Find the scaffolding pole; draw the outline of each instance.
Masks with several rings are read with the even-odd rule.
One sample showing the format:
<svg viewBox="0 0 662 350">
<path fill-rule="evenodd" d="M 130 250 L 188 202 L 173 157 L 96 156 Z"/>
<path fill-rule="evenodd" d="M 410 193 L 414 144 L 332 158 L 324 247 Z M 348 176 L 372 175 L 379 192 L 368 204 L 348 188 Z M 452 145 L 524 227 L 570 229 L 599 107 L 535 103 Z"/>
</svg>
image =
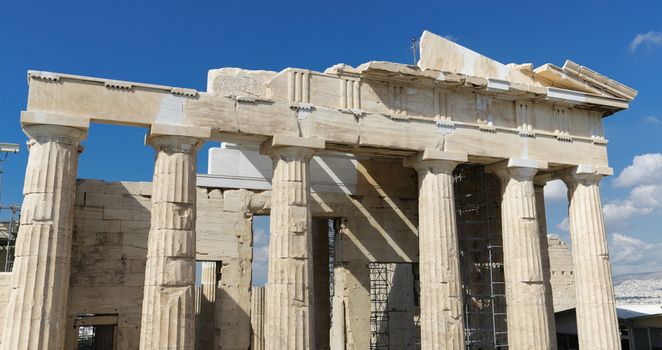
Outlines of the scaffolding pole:
<svg viewBox="0 0 662 350">
<path fill-rule="evenodd" d="M 369 263 L 370 277 L 370 294 L 371 306 L 370 323 L 371 327 L 370 346 L 370 350 L 389 350 L 389 312 L 388 303 L 389 281 L 389 263 Z"/>
<path fill-rule="evenodd" d="M 501 237 L 498 220 L 500 218 L 498 197 L 500 193 L 498 183 L 485 172 L 483 166 L 459 166 L 454 175 L 456 199 L 456 207 L 463 283 L 466 348 L 471 350 L 486 349 L 503 349 L 508 347 L 507 341 L 505 299 L 505 285 L 503 273 L 503 257 Z"/>
</svg>

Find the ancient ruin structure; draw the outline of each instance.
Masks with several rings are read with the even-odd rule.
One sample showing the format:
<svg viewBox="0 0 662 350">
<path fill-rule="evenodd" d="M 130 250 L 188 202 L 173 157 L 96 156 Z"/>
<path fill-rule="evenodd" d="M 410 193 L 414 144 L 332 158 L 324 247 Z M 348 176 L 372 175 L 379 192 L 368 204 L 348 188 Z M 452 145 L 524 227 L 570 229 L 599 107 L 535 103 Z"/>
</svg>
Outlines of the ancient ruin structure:
<svg viewBox="0 0 662 350">
<path fill-rule="evenodd" d="M 222 69 L 210 71 L 207 91 L 43 72 L 30 71 L 28 104 L 20 119 L 30 142 L 23 211 L 13 272 L 0 276 L 6 311 L 1 349 L 72 349 L 78 330 L 92 326 L 99 337 L 107 337 L 117 349 L 417 349 L 488 349 L 507 346 L 510 350 L 552 349 L 556 348 L 542 187 L 556 177 L 568 184 L 579 339 L 582 350 L 620 349 L 620 344 L 599 191 L 600 178 L 610 174 L 602 118 L 627 108 L 637 91 L 568 60 L 563 67 L 502 64 L 426 31 L 421 40 L 418 66 L 372 61 L 355 68 L 340 63 L 322 72 L 292 68 L 277 72 Z M 154 183 L 113 183 L 77 179 L 78 159 L 91 122 L 150 128 L 145 143 L 155 149 Z M 269 272 L 265 290 L 251 291 L 252 217 L 270 214 Z M 208 173 L 196 175 L 196 152 L 205 141 L 222 141 L 224 146 L 210 150 Z M 203 262 L 202 287 L 195 289 L 195 260 Z"/>
</svg>

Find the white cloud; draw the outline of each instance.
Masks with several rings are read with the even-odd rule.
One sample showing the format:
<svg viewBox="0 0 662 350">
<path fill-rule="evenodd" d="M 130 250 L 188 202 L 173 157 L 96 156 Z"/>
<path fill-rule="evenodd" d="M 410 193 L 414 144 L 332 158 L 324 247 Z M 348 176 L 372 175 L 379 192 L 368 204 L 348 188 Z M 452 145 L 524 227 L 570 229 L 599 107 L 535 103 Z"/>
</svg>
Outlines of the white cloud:
<svg viewBox="0 0 662 350">
<path fill-rule="evenodd" d="M 569 218 L 567 217 L 565 217 L 560 223 L 556 225 L 556 228 L 562 231 L 569 232 L 570 229 L 569 224 Z"/>
<path fill-rule="evenodd" d="M 619 187 L 628 187 L 646 184 L 662 183 L 660 173 L 662 170 L 662 154 L 658 153 L 648 154 L 634 156 L 633 163 L 624 169 L 615 180 L 614 184 Z"/>
<path fill-rule="evenodd" d="M 631 165 L 627 166 L 618 176 L 614 181 L 615 187 L 631 187 L 628 197 L 621 199 L 613 200 L 603 206 L 603 211 L 606 223 L 614 227 L 628 227 L 628 220 L 635 217 L 651 214 L 654 211 L 662 207 L 662 178 L 658 175 L 662 170 L 662 154 L 658 153 L 644 154 L 635 156 Z"/>
<path fill-rule="evenodd" d="M 253 232 L 253 242 L 255 246 L 258 246 L 268 244 L 269 238 L 267 234 L 265 229 L 259 228 L 255 228 Z"/>
<path fill-rule="evenodd" d="M 662 248 L 662 244 L 645 242 L 637 238 L 619 233 L 613 233 L 609 243 L 611 261 L 614 267 L 614 274 L 619 274 L 635 272 L 648 272 L 662 269 L 662 258 L 659 253 Z"/>
<path fill-rule="evenodd" d="M 253 233 L 253 273 L 252 277 L 254 285 L 260 286 L 266 283 L 268 275 L 268 251 L 269 237 L 265 229 L 259 228 L 254 228 Z"/>
<path fill-rule="evenodd" d="M 555 180 L 548 182 L 544 189 L 544 195 L 546 200 L 563 200 L 567 199 L 567 188 L 565 184 L 562 180 Z"/>
<path fill-rule="evenodd" d="M 651 124 L 662 124 L 662 120 L 660 120 L 660 118 L 653 116 L 648 116 L 644 118 L 644 120 L 645 122 Z"/>
<path fill-rule="evenodd" d="M 640 207 L 654 208 L 658 208 L 662 207 L 662 184 L 658 184 L 654 185 L 643 185 L 635 187 L 630 193 L 630 199 Z"/>
<path fill-rule="evenodd" d="M 630 51 L 634 53 L 639 46 L 644 45 L 649 47 L 657 45 L 662 45 L 662 32 L 648 31 L 650 32 L 637 34 L 630 44 Z"/>
<path fill-rule="evenodd" d="M 605 222 L 608 224 L 612 224 L 622 225 L 626 224 L 627 220 L 633 217 L 645 215 L 652 213 L 652 208 L 639 206 L 639 205 L 630 200 L 622 200 L 613 202 L 603 205 L 603 211 Z"/>
</svg>

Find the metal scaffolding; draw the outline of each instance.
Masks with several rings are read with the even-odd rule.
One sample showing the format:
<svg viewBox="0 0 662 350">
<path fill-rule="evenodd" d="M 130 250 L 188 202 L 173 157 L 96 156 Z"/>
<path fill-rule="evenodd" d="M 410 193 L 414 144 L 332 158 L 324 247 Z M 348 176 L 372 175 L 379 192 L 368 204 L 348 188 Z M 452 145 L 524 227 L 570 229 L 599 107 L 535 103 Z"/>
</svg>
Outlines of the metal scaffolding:
<svg viewBox="0 0 662 350">
<path fill-rule="evenodd" d="M 7 206 L 0 206 L 0 210 L 11 210 L 10 218 L 8 222 L 8 227 L 6 240 L 4 250 L 5 257 L 3 269 L 4 272 L 11 272 L 13 268 L 16 238 L 18 234 L 18 231 L 20 219 L 20 206 L 14 205 Z"/>
<path fill-rule="evenodd" d="M 329 257 L 328 261 L 329 275 L 329 299 L 331 314 L 332 312 L 333 298 L 335 294 L 335 278 L 334 274 L 335 270 L 335 255 L 336 253 L 335 242 L 338 231 L 339 233 L 340 219 L 328 219 L 328 227 L 327 231 L 328 239 L 328 251 Z"/>
<path fill-rule="evenodd" d="M 6 239 L 4 250 L 5 258 L 3 267 L 5 272 L 10 272 L 13 268 L 15 245 L 20 219 L 20 206 L 14 204 L 12 205 L 2 205 L 2 191 L 4 171 L 4 162 L 7 158 L 9 154 L 15 154 L 19 152 L 19 144 L 4 143 L 0 142 L 0 215 L 4 210 L 8 210 L 11 212 L 7 226 L 6 238 L 2 237 Z"/>
<path fill-rule="evenodd" d="M 456 171 L 454 180 L 455 186 L 457 222 L 461 256 L 461 267 L 463 279 L 466 348 L 471 350 L 488 349 L 507 349 L 506 308 L 502 242 L 500 223 L 500 185 L 498 179 L 484 172 L 484 166 L 460 166 Z"/>
<path fill-rule="evenodd" d="M 370 350 L 389 350 L 389 310 L 388 306 L 389 284 L 389 267 L 394 264 L 382 263 L 369 263 L 370 279 L 370 296 L 371 304 L 370 323 L 371 327 L 370 344 Z"/>
</svg>

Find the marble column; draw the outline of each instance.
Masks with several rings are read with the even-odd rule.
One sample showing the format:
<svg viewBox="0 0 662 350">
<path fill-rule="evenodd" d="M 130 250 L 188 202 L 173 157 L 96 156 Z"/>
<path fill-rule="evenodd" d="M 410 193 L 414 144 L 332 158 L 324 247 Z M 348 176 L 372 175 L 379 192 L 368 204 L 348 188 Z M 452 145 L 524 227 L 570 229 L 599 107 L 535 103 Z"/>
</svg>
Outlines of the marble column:
<svg viewBox="0 0 662 350">
<path fill-rule="evenodd" d="M 534 181 L 534 186 L 536 205 L 536 210 L 538 222 L 540 238 L 540 248 L 543 272 L 543 280 L 545 291 L 545 298 L 546 314 L 548 318 L 550 341 L 552 345 L 557 343 L 556 336 L 556 327 L 554 313 L 554 309 L 553 294 L 551 282 L 551 272 L 547 233 L 546 211 L 544 193 L 544 187 L 547 183 L 543 181 Z"/>
<path fill-rule="evenodd" d="M 265 300 L 265 287 L 252 287 L 251 312 L 252 340 L 251 350 L 265 350 L 264 328 L 265 320 L 264 316 Z"/>
<path fill-rule="evenodd" d="M 195 319 L 194 294 L 196 241 L 195 230 L 196 188 L 196 151 L 202 140 L 196 138 L 183 136 L 153 136 L 148 139 L 148 143 L 156 150 L 156 156 L 152 195 L 151 226 L 149 234 L 142 315 L 140 350 L 164 350 L 168 349 L 193 350 L 195 339 Z"/>
<path fill-rule="evenodd" d="M 215 349 L 215 337 L 216 294 L 218 287 L 218 271 L 220 267 L 216 261 L 203 261 L 201 264 L 201 280 L 200 307 L 198 319 L 196 326 L 196 341 L 198 342 L 197 349 L 202 350 Z"/>
<path fill-rule="evenodd" d="M 81 149 L 79 143 L 86 135 L 86 130 L 61 125 L 31 125 L 23 128 L 29 139 L 29 155 L 23 192 L 24 196 L 20 226 L 16 246 L 14 266 L 11 280 L 2 346 L 3 350 L 64 349 L 64 343 L 69 285 L 74 201 L 75 197 L 78 160 Z"/>
<path fill-rule="evenodd" d="M 547 313 L 544 279 L 539 228 L 537 219 L 536 202 L 533 179 L 543 162 L 518 159 L 510 159 L 509 161 L 490 166 L 487 168 L 500 177 L 502 185 L 502 203 L 501 207 L 504 265 L 506 292 L 508 344 L 510 350 L 555 349 L 556 345 L 551 342 L 549 330 L 551 317 Z"/>
<path fill-rule="evenodd" d="M 565 174 L 561 177 L 568 187 L 570 228 L 576 290 L 576 310 L 579 346 L 583 350 L 616 350 L 621 349 L 618 321 L 616 312 L 613 285 L 599 187 L 599 183 L 602 176 L 590 166 L 580 166 Z"/>
<path fill-rule="evenodd" d="M 445 152 L 428 150 L 408 161 L 419 173 L 419 249 L 421 320 L 421 350 L 460 349 L 465 349 L 463 306 L 461 283 L 459 248 L 456 223 L 455 202 L 453 188 L 453 171 L 458 164 L 467 161 L 467 155 Z"/>
<path fill-rule="evenodd" d="M 263 153 L 269 154 L 273 161 L 273 171 L 270 222 L 270 231 L 268 281 L 266 287 L 265 334 L 265 349 L 270 350 L 315 350 L 313 278 L 312 240 L 310 198 L 309 162 L 316 150 L 324 147 L 324 140 L 289 137 L 274 137 L 271 141 L 264 144 L 262 148 Z"/>
</svg>

